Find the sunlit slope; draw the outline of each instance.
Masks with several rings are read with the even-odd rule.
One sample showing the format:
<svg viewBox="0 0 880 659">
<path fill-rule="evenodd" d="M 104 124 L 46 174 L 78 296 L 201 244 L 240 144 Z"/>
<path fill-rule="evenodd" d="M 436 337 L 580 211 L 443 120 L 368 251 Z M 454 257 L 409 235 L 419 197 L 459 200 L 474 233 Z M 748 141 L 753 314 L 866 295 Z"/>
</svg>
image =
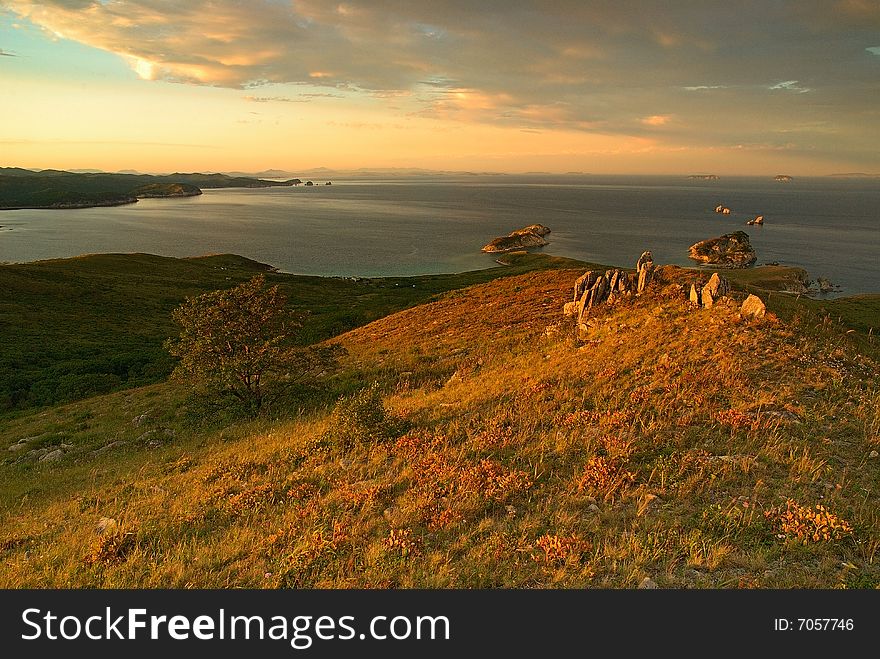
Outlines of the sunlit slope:
<svg viewBox="0 0 880 659">
<path fill-rule="evenodd" d="M 580 268 L 524 273 L 457 291 L 348 332 L 337 339 L 350 352 L 330 385 L 342 393 L 376 382 L 376 389 L 335 409 L 318 403 L 290 411 L 290 420 L 227 424 L 223 429 L 194 425 L 182 393 L 164 385 L 91 399 L 18 420 L 2 431 L 3 447 L 49 423 L 63 429 L 70 450 L 60 461 L 4 464 L 8 496 L 2 519 L 0 584 L 5 586 L 346 587 L 636 587 L 648 578 L 661 587 L 874 587 L 878 584 L 880 425 L 877 363 L 846 328 L 808 313 L 743 321 L 734 302 L 694 310 L 679 287 L 695 275 L 671 269 L 643 296 L 596 309 L 580 332 L 561 312 Z M 76 441 L 91 432 L 90 450 L 77 452 Z"/>
</svg>

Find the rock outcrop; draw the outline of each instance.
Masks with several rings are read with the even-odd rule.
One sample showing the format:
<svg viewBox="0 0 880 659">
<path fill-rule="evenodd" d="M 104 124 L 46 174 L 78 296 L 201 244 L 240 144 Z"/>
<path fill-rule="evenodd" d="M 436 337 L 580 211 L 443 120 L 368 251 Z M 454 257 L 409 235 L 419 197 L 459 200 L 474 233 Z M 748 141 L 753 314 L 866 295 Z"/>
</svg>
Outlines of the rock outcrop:
<svg viewBox="0 0 880 659">
<path fill-rule="evenodd" d="M 635 272 L 616 269 L 611 269 L 604 272 L 596 271 L 587 271 L 575 281 L 572 301 L 564 305 L 563 312 L 565 316 L 576 316 L 579 324 L 589 313 L 590 309 L 600 304 L 614 304 L 619 298 L 642 294 L 653 280 L 654 264 L 651 252 L 646 250 L 638 259 Z"/>
<path fill-rule="evenodd" d="M 730 291 L 730 284 L 728 280 L 717 273 L 713 273 L 708 282 L 700 288 L 695 284 L 691 284 L 689 298 L 690 302 L 696 306 L 707 308 L 712 306 L 720 299 L 727 296 Z"/>
<path fill-rule="evenodd" d="M 754 218 L 754 219 L 747 221 L 746 225 L 763 225 L 764 223 L 764 217 L 763 215 L 759 215 Z"/>
<path fill-rule="evenodd" d="M 500 237 L 496 238 L 482 248 L 482 252 L 493 253 L 504 252 L 532 247 L 538 247 L 550 244 L 542 237 L 552 232 L 546 226 L 539 224 L 534 224 L 512 232 L 507 236 Z"/>
<path fill-rule="evenodd" d="M 700 263 L 729 268 L 744 268 L 753 265 L 757 259 L 756 254 L 750 243 L 748 234 L 738 231 L 733 233 L 695 243 L 689 249 L 689 258 Z"/>
</svg>

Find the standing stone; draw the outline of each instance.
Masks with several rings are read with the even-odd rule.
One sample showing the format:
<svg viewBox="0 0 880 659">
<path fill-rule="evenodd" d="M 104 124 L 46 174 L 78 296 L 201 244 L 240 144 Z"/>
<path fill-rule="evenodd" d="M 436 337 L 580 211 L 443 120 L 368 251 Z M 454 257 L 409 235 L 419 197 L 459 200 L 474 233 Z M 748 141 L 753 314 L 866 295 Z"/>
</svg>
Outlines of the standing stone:
<svg viewBox="0 0 880 659">
<path fill-rule="evenodd" d="M 653 270 L 654 266 L 652 253 L 646 250 L 639 258 L 636 265 L 637 277 L 636 293 L 641 294 L 650 283 L 652 278 Z"/>
<path fill-rule="evenodd" d="M 651 282 L 653 269 L 653 262 L 648 262 L 640 268 L 638 275 L 637 293 L 641 294 Z"/>
<path fill-rule="evenodd" d="M 721 276 L 717 272 L 713 274 L 707 283 L 703 288 L 701 292 L 701 302 L 704 307 L 711 307 L 717 299 L 727 294 L 730 289 L 730 285 L 727 279 Z"/>
<path fill-rule="evenodd" d="M 700 292 L 693 283 L 690 289 L 690 294 L 689 296 L 690 302 L 697 306 L 701 306 L 701 299 Z"/>
<path fill-rule="evenodd" d="M 578 302 L 585 291 L 591 288 L 597 277 L 597 274 L 592 271 L 588 271 L 576 280 L 574 287 L 574 297 L 573 301 Z"/>
<path fill-rule="evenodd" d="M 707 287 L 714 297 L 720 297 L 729 293 L 730 289 L 730 285 L 727 279 L 721 276 L 717 273 L 713 273 L 713 274 L 704 288 L 704 291 Z"/>
<path fill-rule="evenodd" d="M 609 291 L 613 292 L 616 290 L 619 277 L 620 277 L 620 273 L 618 270 L 614 270 L 609 280 Z"/>
<path fill-rule="evenodd" d="M 760 298 L 752 294 L 750 294 L 743 303 L 741 307 L 740 312 L 743 317 L 758 318 L 764 317 L 766 312 L 766 306 Z"/>
<path fill-rule="evenodd" d="M 564 316 L 573 316 L 577 315 L 578 309 L 578 302 L 569 302 L 564 304 L 563 312 Z"/>
<path fill-rule="evenodd" d="M 597 305 L 603 301 L 604 299 L 607 286 L 607 278 L 602 274 L 597 280 L 593 288 L 594 293 L 590 303 L 590 307 Z"/>
<path fill-rule="evenodd" d="M 644 251 L 639 258 L 636 265 L 636 270 L 641 271 L 642 267 L 647 264 L 650 263 L 653 268 L 653 257 L 651 251 Z"/>
</svg>

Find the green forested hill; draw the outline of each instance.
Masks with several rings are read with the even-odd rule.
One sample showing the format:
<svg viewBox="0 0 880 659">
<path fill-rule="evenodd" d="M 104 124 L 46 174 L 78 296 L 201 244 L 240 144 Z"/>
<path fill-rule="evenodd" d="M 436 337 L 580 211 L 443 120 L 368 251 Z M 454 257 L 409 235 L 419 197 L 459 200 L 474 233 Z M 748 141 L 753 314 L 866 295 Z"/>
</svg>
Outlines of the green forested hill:
<svg viewBox="0 0 880 659">
<path fill-rule="evenodd" d="M 0 172 L 0 209 L 25 208 L 65 208 L 123 204 L 136 202 L 140 188 L 183 185 L 193 193 L 198 189 L 223 188 L 257 188 L 292 185 L 292 183 L 242 177 L 232 177 L 221 174 L 179 173 L 158 176 L 137 174 L 73 173 L 55 170 L 36 172 L 14 168 L 2 168 Z"/>
</svg>

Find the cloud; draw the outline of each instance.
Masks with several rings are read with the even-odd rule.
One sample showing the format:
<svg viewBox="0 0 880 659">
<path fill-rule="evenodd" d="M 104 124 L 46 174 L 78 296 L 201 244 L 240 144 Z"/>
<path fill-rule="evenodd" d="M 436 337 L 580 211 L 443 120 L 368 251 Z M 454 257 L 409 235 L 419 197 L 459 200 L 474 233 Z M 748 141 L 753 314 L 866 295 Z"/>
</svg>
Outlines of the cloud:
<svg viewBox="0 0 880 659">
<path fill-rule="evenodd" d="M 275 96 L 266 97 L 253 96 L 249 95 L 244 97 L 244 100 L 259 103 L 281 102 L 294 103 L 302 103 L 309 102 L 309 98 L 295 98 Z"/>
<path fill-rule="evenodd" d="M 14 53 L 0 48 L 0 56 L 10 57 L 14 57 L 18 56 Z"/>
<path fill-rule="evenodd" d="M 644 117 L 640 119 L 640 123 L 644 125 L 654 127 L 658 127 L 666 125 L 671 119 L 671 115 L 649 115 L 651 116 Z"/>
<path fill-rule="evenodd" d="M 832 120 L 879 134 L 875 109 L 878 87 L 874 62 L 865 56 L 866 44 L 875 43 L 880 20 L 876 1 L 840 0 L 832 12 L 824 0 L 714 2 L 689 0 L 673 3 L 647 3 L 637 0 L 572 0 L 465 3 L 458 0 L 295 0 L 110 0 L 0 0 L 0 4 L 54 36 L 67 38 L 120 55 L 140 78 L 246 90 L 250 102 L 263 103 L 363 99 L 399 117 L 485 123 L 528 130 L 551 129 L 643 137 L 667 144 L 757 144 L 787 126 Z M 877 144 L 877 138 L 866 139 L 852 128 L 853 145 Z M 290 85 L 301 85 L 308 93 L 290 93 Z M 809 107 L 797 97 L 811 91 Z M 869 46 L 867 52 L 880 56 L 880 46 Z"/>
<path fill-rule="evenodd" d="M 789 80 L 777 83 L 767 86 L 771 90 L 780 90 L 791 91 L 799 93 L 807 93 L 812 91 L 812 88 L 801 87 L 798 80 Z"/>
</svg>

